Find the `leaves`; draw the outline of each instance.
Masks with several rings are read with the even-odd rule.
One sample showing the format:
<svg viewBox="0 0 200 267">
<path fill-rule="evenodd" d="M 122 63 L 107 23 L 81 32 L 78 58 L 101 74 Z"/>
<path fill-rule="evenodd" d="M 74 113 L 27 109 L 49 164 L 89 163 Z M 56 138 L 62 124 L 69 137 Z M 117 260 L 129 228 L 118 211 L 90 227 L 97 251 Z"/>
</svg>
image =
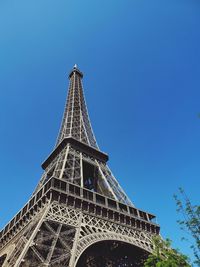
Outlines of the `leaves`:
<svg viewBox="0 0 200 267">
<path fill-rule="evenodd" d="M 168 239 L 164 240 L 159 236 L 157 236 L 152 239 L 153 244 L 153 252 L 149 256 L 145 262 L 143 267 L 190 267 L 189 263 L 188 262 L 188 258 L 184 255 L 180 253 L 176 250 L 171 248 L 171 240 Z"/>
<path fill-rule="evenodd" d="M 179 198 L 176 194 L 175 196 L 174 194 L 175 202 L 176 200 L 177 212 L 181 213 L 182 219 L 177 221 L 180 225 L 180 229 L 182 230 L 193 239 L 193 242 L 191 246 L 192 249 L 196 260 L 195 261 L 194 263 L 198 266 L 200 266 L 200 206 L 198 205 L 192 205 L 189 199 L 182 188 L 179 188 Z M 182 239 L 187 240 L 185 237 Z"/>
</svg>

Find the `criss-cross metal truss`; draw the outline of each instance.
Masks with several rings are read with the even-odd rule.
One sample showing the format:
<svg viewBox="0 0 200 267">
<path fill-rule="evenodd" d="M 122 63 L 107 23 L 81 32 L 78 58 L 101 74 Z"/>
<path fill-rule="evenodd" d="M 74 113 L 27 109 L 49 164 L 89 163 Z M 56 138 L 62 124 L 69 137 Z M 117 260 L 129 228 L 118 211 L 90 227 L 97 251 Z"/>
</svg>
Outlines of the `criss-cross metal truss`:
<svg viewBox="0 0 200 267">
<path fill-rule="evenodd" d="M 73 137 L 81 142 L 98 149 L 98 146 L 93 133 L 88 114 L 83 91 L 82 80 L 83 74 L 78 70 L 76 64 L 69 76 L 70 80 L 70 84 L 69 87 L 67 100 L 63 118 L 59 135 L 58 134 L 57 145 L 66 137 Z"/>
<path fill-rule="evenodd" d="M 95 173 L 95 181 L 93 181 L 96 185 L 96 191 L 102 194 L 113 198 L 118 201 L 131 205 L 133 205 L 111 172 L 106 163 L 108 157 L 101 152 L 98 147 L 92 129 L 90 122 L 84 97 L 82 82 L 83 75 L 75 66 L 69 76 L 70 80 L 69 90 L 60 131 L 58 137 L 54 152 L 59 151 L 55 157 L 47 162 L 47 164 L 43 165 L 45 170 L 40 182 L 36 190 L 36 193 L 45 181 L 46 182 L 51 176 L 74 183 L 79 185 L 84 186 L 84 165 L 89 164 Z M 85 151 L 80 148 L 80 144 L 85 145 Z M 76 148 L 70 141 L 71 140 L 76 141 Z M 101 155 L 97 158 L 93 155 L 95 152 Z M 91 149 L 89 155 L 87 149 Z"/>
<path fill-rule="evenodd" d="M 87 154 L 76 149 L 74 149 L 72 145 L 68 143 L 61 151 L 51 163 L 46 168 L 38 187 L 36 193 L 44 183 L 52 176 L 62 180 L 65 180 L 78 185 L 84 187 L 84 179 L 83 166 L 87 164 L 93 168 L 95 173 L 95 177 L 96 181 L 95 180 L 96 187 L 95 191 L 99 192 L 99 193 L 104 195 L 113 198 L 118 201 L 131 205 L 133 205 L 111 172 L 109 168 L 106 163 L 91 156 L 87 155 Z"/>
<path fill-rule="evenodd" d="M 39 193 L 27 203 L 16 220 L 16 224 L 10 225 L 6 233 L 6 230 L 2 237 L 1 252 L 0 257 L 6 255 L 6 259 L 3 266 L 15 267 L 58 266 L 75 266 L 83 252 L 90 246 L 97 242 L 110 240 L 121 241 L 137 247 L 147 252 L 151 252 L 152 248 L 151 240 L 154 235 L 159 233 L 159 226 L 151 222 L 149 218 L 151 215 L 120 203 L 115 207 L 109 204 L 109 199 L 104 199 L 104 203 L 96 197 L 85 194 L 81 191 L 81 187 L 66 183 L 66 190 L 62 184 L 59 184 L 59 179 L 51 178 L 44 186 L 41 193 Z"/>
<path fill-rule="evenodd" d="M 61 127 L 55 149 L 42 164 L 44 172 L 36 189 L 28 202 L 6 226 L 0 233 L 0 267 L 34 267 L 38 266 L 67 267 L 79 266 L 82 253 L 86 253 L 88 248 L 99 242 L 114 241 L 123 242 L 140 249 L 146 253 L 150 253 L 152 249 L 151 241 L 153 236 L 159 234 L 159 226 L 152 221 L 156 216 L 134 207 L 107 166 L 108 156 L 99 150 L 91 127 L 83 93 L 82 80 L 83 75 L 75 66 L 69 76 L 70 82 L 68 96 Z M 95 255 L 92 255 L 92 264 L 87 263 L 88 267 L 95 266 Z M 122 257 L 119 262 L 124 262 Z"/>
</svg>

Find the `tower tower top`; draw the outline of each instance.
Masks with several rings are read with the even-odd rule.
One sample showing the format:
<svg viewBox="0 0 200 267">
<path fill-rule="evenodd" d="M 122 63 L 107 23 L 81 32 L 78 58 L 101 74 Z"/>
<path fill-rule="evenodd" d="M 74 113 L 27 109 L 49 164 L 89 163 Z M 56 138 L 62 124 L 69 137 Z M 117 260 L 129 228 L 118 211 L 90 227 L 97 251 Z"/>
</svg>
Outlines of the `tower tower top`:
<svg viewBox="0 0 200 267">
<path fill-rule="evenodd" d="M 98 150 L 99 149 L 94 135 L 92 129 L 88 113 L 84 95 L 82 82 L 83 74 L 77 67 L 77 64 L 75 64 L 69 75 L 70 80 L 67 100 L 66 102 L 64 114 L 56 146 L 60 144 L 64 138 L 68 138 L 71 137 L 81 142 Z"/>
<path fill-rule="evenodd" d="M 69 80 L 75 72 L 77 74 L 82 78 L 83 78 L 83 73 L 78 69 L 77 64 L 75 64 L 69 75 Z"/>
</svg>

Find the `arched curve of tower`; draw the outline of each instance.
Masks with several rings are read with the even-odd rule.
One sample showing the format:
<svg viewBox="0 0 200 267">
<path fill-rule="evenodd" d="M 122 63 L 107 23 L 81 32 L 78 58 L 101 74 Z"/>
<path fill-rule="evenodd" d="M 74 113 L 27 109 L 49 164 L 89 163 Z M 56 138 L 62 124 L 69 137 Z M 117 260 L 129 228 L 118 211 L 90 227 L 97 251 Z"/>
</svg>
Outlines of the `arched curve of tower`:
<svg viewBox="0 0 200 267">
<path fill-rule="evenodd" d="M 134 245 L 131 241 L 125 240 L 118 238 L 119 239 L 113 238 L 104 239 L 96 241 L 87 246 L 82 252 L 80 256 L 76 259 L 75 267 L 85 267 L 83 266 L 91 267 L 110 266 L 114 267 L 123 266 L 131 267 L 132 266 L 139 267 L 143 266 L 144 261 L 151 252 L 144 250 L 142 247 Z"/>
</svg>

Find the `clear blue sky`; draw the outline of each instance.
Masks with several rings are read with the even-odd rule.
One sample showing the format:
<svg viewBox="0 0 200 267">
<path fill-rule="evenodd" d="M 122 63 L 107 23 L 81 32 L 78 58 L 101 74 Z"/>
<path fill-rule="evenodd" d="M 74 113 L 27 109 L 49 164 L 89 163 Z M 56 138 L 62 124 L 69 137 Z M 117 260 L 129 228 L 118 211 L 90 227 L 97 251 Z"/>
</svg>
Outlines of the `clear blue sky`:
<svg viewBox="0 0 200 267">
<path fill-rule="evenodd" d="M 200 0 L 103 0 L 99 1 L 79 0 L 74 1 L 64 0 L 55 1 L 49 0 L 0 0 L 0 155 L 1 178 L 0 193 L 0 223 L 1 227 L 23 206 L 30 196 L 42 173 L 40 165 L 53 148 L 59 128 L 63 111 L 68 83 L 68 73 L 76 62 L 84 74 L 84 87 L 93 128 L 100 148 L 111 156 L 109 165 L 121 185 L 137 207 L 156 214 L 161 227 L 161 232 L 164 237 L 170 237 L 174 242 L 174 246 L 179 248 L 186 254 L 191 255 L 187 245 L 180 241 L 181 233 L 176 222 L 178 217 L 173 197 L 179 186 L 183 187 L 188 195 L 194 203 L 199 203 L 200 173 L 200 120 L 197 115 L 200 111 L 200 14 Z"/>
</svg>

